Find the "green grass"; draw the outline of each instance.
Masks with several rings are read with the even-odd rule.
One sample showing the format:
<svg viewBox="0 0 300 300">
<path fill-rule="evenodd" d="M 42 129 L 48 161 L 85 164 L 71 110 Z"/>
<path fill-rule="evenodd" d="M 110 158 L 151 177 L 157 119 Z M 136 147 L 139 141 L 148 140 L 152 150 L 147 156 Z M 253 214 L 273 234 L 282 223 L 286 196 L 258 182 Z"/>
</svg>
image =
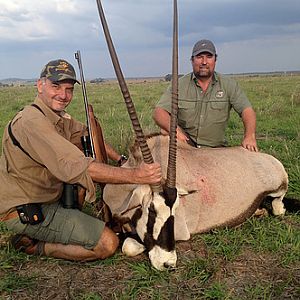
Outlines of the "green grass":
<svg viewBox="0 0 300 300">
<path fill-rule="evenodd" d="M 35 277 L 33 276 L 19 276 L 18 274 L 12 273 L 11 274 L 7 274 L 0 282 L 0 292 L 5 292 L 9 294 L 13 293 L 12 292 L 16 293 L 21 291 L 25 289 L 30 289 L 34 288 L 35 284 Z"/>
<path fill-rule="evenodd" d="M 46 299 L 46 290 L 52 292 L 57 289 L 58 297 L 66 298 L 71 295 L 75 299 L 213 299 L 230 299 L 234 300 L 247 299 L 300 299 L 300 214 L 288 214 L 282 217 L 252 218 L 237 228 L 218 229 L 210 233 L 193 236 L 186 247 L 184 243 L 177 242 L 178 266 L 175 270 L 160 272 L 152 268 L 146 255 L 135 258 L 126 258 L 120 252 L 107 260 L 88 263 L 76 263 L 53 259 L 32 257 L 13 251 L 7 242 L 10 234 L 0 223 L 0 299 L 21 299 L 17 295 L 24 295 L 28 298 Z M 283 77 L 241 77 L 237 79 L 252 103 L 257 113 L 257 137 L 260 150 L 275 156 L 284 164 L 289 176 L 288 197 L 300 199 L 300 76 Z M 133 134 L 129 119 L 118 84 L 104 84 L 94 85 L 88 84 L 87 88 L 89 100 L 102 125 L 106 140 L 122 153 L 127 153 L 127 148 L 132 140 Z M 128 83 L 131 95 L 133 99 L 145 134 L 158 130 L 152 119 L 152 110 L 168 84 L 164 82 Z M 36 93 L 34 86 L 0 88 L 0 136 L 8 122 L 23 105 L 31 103 Z M 243 134 L 243 126 L 238 116 L 233 111 L 227 130 L 227 137 L 230 145 L 240 145 Z M 68 110 L 74 117 L 85 122 L 84 106 L 82 100 L 81 89 L 78 85 L 75 90 L 74 99 Z"/>
</svg>

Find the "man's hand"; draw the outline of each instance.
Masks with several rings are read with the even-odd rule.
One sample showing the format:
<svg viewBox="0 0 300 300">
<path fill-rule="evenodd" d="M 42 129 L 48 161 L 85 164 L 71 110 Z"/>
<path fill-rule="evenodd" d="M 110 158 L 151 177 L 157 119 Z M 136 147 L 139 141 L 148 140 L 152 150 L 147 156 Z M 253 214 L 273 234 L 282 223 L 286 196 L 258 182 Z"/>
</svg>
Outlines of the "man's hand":
<svg viewBox="0 0 300 300">
<path fill-rule="evenodd" d="M 143 162 L 139 167 L 135 169 L 135 179 L 137 183 L 146 184 L 152 184 L 161 182 L 162 178 L 162 174 L 160 164 L 157 163 L 147 164 Z"/>
<path fill-rule="evenodd" d="M 256 126 L 256 115 L 252 107 L 248 107 L 243 110 L 242 115 L 242 119 L 244 126 L 244 138 L 242 142 L 242 146 L 246 149 L 250 151 L 253 151 L 258 152 L 258 149 L 255 136 Z"/>
<path fill-rule="evenodd" d="M 253 137 L 254 136 L 248 137 L 247 136 L 245 137 L 244 138 L 242 142 L 242 146 L 246 149 L 250 151 L 258 152 L 258 149 L 256 140 L 255 136 Z"/>
<path fill-rule="evenodd" d="M 88 170 L 89 174 L 94 182 L 101 182 L 115 184 L 150 184 L 159 183 L 162 179 L 162 173 L 161 169 L 160 164 L 156 163 L 149 164 L 143 163 L 139 166 L 135 168 L 125 168 L 115 167 L 99 162 L 94 161 L 89 164 Z"/>
<path fill-rule="evenodd" d="M 188 143 L 189 139 L 184 132 L 180 127 L 177 127 L 176 133 L 177 135 L 177 140 L 178 140 Z M 161 134 L 164 135 L 169 135 L 169 132 L 165 131 L 167 130 L 161 129 Z"/>
<path fill-rule="evenodd" d="M 169 135 L 170 123 L 170 113 L 163 109 L 159 107 L 156 107 L 154 111 L 153 117 L 156 123 L 161 129 L 161 134 L 164 135 Z M 177 130 L 177 139 L 186 142 L 188 142 L 189 139 L 181 128 L 178 125 Z"/>
<path fill-rule="evenodd" d="M 178 140 L 188 143 L 189 139 L 184 132 L 180 127 L 177 127 L 176 134 L 177 132 L 177 140 Z"/>
</svg>

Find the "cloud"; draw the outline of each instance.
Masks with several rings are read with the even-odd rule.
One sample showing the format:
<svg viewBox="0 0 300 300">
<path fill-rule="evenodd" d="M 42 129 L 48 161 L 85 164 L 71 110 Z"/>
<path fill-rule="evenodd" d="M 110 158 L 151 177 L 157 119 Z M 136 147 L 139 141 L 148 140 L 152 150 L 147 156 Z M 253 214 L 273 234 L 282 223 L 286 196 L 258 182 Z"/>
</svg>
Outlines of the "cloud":
<svg viewBox="0 0 300 300">
<path fill-rule="evenodd" d="M 32 41 L 57 40 L 71 36 L 71 37 L 81 30 L 72 31 L 74 29 L 79 29 L 82 22 L 86 21 L 88 19 L 85 15 L 86 11 L 85 6 L 80 7 L 78 1 L 66 0 L 39 1 L 33 0 L 13 1 L 15 0 L 5 1 L 1 0 L 0 3 L 2 7 L 0 15 L 2 20 L 0 24 L 0 34 L 4 39 L 17 41 L 21 43 L 23 42 Z"/>
<path fill-rule="evenodd" d="M 188 72 L 190 68 L 189 56 L 194 43 L 201 38 L 209 38 L 215 42 L 219 55 L 218 68 L 224 72 L 247 72 L 251 70 L 282 70 L 300 68 L 299 64 L 294 58 L 300 46 L 300 0 L 276 0 L 185 0 L 178 1 L 179 23 L 179 42 L 180 68 L 181 72 Z M 76 0 L 54 0 L 50 1 L 30 0 L 0 0 L 0 65 L 0 79 L 10 76 L 31 77 L 49 60 L 60 56 L 74 61 L 73 54 L 79 48 L 86 64 L 87 77 L 114 77 L 98 14 L 96 1 Z M 127 76 L 156 76 L 168 73 L 171 67 L 172 25 L 173 1 L 161 0 L 101 0 L 112 37 L 122 65 Z M 278 56 L 282 51 L 289 54 L 284 60 L 278 61 Z M 257 59 L 252 57 L 258 55 Z"/>
</svg>

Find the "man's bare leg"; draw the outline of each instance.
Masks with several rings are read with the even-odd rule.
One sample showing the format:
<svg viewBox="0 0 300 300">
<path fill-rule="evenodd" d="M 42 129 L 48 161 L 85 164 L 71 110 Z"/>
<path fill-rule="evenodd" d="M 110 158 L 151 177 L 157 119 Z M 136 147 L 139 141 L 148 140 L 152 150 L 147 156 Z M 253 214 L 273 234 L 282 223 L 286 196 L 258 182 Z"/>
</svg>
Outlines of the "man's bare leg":
<svg viewBox="0 0 300 300">
<path fill-rule="evenodd" d="M 112 230 L 107 227 L 105 227 L 97 244 L 92 250 L 88 250 L 82 246 L 76 245 L 65 245 L 57 243 L 45 243 L 44 251 L 44 255 L 47 256 L 69 260 L 80 261 L 89 261 L 99 259 L 104 259 L 112 256 L 115 252 L 119 244 L 119 240 L 116 234 Z"/>
</svg>

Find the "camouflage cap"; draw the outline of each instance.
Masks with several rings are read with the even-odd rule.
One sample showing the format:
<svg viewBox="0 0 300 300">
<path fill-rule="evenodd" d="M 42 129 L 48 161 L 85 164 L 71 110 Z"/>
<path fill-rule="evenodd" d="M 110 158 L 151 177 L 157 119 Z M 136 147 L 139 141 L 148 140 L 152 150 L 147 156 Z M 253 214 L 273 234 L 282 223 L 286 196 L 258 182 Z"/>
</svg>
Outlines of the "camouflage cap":
<svg viewBox="0 0 300 300">
<path fill-rule="evenodd" d="M 216 55 L 216 50 L 214 44 L 209 40 L 204 40 L 206 39 L 198 41 L 195 45 L 194 45 L 192 53 L 192 56 L 196 56 L 200 54 L 200 53 L 207 52 L 213 55 Z"/>
<path fill-rule="evenodd" d="M 80 82 L 76 79 L 76 75 L 74 67 L 69 63 L 66 60 L 60 59 L 56 60 L 53 60 L 47 63 L 42 70 L 40 76 L 40 78 L 45 77 L 51 81 L 53 82 L 57 82 L 65 80 L 72 80 L 75 82 L 79 83 Z"/>
</svg>

